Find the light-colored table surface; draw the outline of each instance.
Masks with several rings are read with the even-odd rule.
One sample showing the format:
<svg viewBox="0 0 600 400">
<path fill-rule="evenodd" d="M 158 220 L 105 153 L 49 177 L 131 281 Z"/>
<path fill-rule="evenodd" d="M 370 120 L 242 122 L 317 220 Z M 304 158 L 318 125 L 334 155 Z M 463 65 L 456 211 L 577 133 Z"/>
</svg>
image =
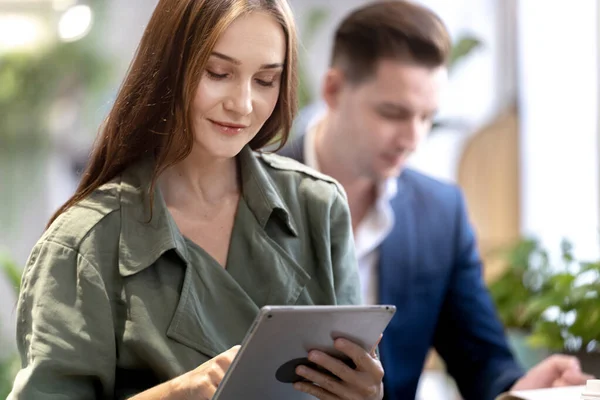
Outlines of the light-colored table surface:
<svg viewBox="0 0 600 400">
<path fill-rule="evenodd" d="M 568 387 L 522 391 L 514 392 L 507 396 L 500 397 L 500 400 L 580 400 L 584 386 L 575 386 L 573 387 Z"/>
</svg>

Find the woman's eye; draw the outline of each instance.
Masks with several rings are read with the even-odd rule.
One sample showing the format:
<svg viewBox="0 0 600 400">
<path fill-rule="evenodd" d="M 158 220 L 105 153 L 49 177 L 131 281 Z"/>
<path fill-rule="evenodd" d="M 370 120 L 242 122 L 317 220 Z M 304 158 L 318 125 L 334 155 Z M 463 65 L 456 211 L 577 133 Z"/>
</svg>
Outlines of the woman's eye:
<svg viewBox="0 0 600 400">
<path fill-rule="evenodd" d="M 260 85 L 266 87 L 273 87 L 275 83 L 275 80 L 268 81 L 260 79 L 257 79 L 256 82 Z"/>
<path fill-rule="evenodd" d="M 213 79 L 218 80 L 226 78 L 228 75 L 227 73 L 223 74 L 219 74 L 211 71 L 210 70 L 206 70 L 207 73 L 210 78 Z"/>
</svg>

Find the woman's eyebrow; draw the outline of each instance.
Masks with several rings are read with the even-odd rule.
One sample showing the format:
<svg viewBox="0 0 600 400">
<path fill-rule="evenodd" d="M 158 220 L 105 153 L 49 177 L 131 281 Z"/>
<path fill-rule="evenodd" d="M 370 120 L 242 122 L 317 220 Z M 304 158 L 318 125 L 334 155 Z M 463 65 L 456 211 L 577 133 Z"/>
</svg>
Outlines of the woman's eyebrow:
<svg viewBox="0 0 600 400">
<path fill-rule="evenodd" d="M 232 57 L 219 52 L 212 52 L 211 55 L 231 63 L 235 65 L 241 65 L 242 62 Z M 278 69 L 283 68 L 284 63 L 272 63 L 268 64 L 264 64 L 260 66 L 260 70 L 267 69 Z"/>
</svg>

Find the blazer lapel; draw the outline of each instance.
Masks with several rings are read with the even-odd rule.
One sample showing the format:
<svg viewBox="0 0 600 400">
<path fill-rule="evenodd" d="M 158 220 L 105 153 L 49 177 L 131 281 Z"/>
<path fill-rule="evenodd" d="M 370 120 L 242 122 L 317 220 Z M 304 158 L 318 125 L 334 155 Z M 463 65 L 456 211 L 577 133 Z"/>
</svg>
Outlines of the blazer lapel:
<svg viewBox="0 0 600 400">
<path fill-rule="evenodd" d="M 409 284 L 415 272 L 416 264 L 416 251 L 418 244 L 418 238 L 415 213 L 411 206 L 413 200 L 409 188 L 398 178 L 398 193 L 391 203 L 395 216 L 395 222 L 392 231 L 380 246 L 379 265 L 379 302 L 387 304 L 400 304 L 408 299 L 411 288 Z"/>
</svg>

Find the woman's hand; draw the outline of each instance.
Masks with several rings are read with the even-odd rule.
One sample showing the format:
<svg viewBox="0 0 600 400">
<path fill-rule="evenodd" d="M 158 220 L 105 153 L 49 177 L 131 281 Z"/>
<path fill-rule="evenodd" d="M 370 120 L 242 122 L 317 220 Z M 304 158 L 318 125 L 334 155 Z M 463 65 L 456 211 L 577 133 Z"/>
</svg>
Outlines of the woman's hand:
<svg viewBox="0 0 600 400">
<path fill-rule="evenodd" d="M 161 385 L 157 386 L 142 393 L 132 398 L 131 400 L 151 400 L 155 399 L 170 400 L 210 400 L 214 395 L 226 372 L 240 349 L 239 345 L 233 347 L 204 363 L 195 369 Z"/>
<path fill-rule="evenodd" d="M 226 372 L 240 349 L 240 346 L 235 346 L 222 353 L 201 365 L 195 369 L 179 377 L 181 386 L 180 390 L 187 392 L 188 396 L 184 397 L 186 399 L 203 400 L 210 400 L 214 395 Z"/>
<path fill-rule="evenodd" d="M 384 372 L 381 362 L 377 359 L 374 348 L 370 354 L 358 345 L 346 339 L 337 339 L 334 344 L 336 348 L 351 358 L 357 369 L 351 368 L 343 362 L 320 351 L 311 351 L 308 356 L 309 360 L 334 374 L 337 378 L 326 375 L 305 366 L 301 366 L 296 369 L 297 374 L 307 379 L 310 382 L 300 382 L 293 384 L 296 389 L 309 394 L 321 400 L 379 400 L 383 398 L 383 381 Z"/>
</svg>

